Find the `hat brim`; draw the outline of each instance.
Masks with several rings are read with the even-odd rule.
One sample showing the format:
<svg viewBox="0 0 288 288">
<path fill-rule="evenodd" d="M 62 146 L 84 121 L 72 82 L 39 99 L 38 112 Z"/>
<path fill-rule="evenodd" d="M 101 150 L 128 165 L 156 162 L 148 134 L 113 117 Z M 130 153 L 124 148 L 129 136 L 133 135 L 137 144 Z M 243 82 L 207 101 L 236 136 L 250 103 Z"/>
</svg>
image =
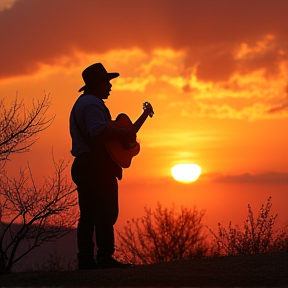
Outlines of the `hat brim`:
<svg viewBox="0 0 288 288">
<path fill-rule="evenodd" d="M 109 72 L 111 73 L 107 73 L 107 75 L 106 75 L 100 79 L 95 80 L 95 82 L 92 82 L 94 83 L 92 84 L 97 83 L 103 80 L 110 80 L 118 77 L 120 74 L 116 72 Z M 81 87 L 78 91 L 79 92 L 81 92 L 86 89 L 89 85 L 90 84 L 85 84 L 85 85 Z"/>
</svg>

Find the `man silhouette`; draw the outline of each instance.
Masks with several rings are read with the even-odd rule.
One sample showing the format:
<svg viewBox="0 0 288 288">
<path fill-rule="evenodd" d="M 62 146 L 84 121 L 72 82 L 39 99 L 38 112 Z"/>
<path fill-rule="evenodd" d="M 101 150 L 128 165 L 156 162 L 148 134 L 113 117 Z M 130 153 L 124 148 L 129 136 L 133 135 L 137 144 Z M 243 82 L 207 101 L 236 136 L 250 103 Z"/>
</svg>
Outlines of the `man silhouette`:
<svg viewBox="0 0 288 288">
<path fill-rule="evenodd" d="M 116 139 L 127 143 L 136 141 L 136 134 L 133 128 L 120 128 L 109 124 L 111 117 L 110 113 L 103 100 L 109 97 L 112 85 L 109 81 L 119 76 L 116 72 L 108 73 L 101 63 L 96 63 L 83 70 L 82 75 L 85 85 L 79 89 L 79 92 L 83 91 L 75 103 L 71 111 L 70 118 L 70 133 L 72 140 L 72 148 L 71 153 L 75 158 L 72 165 L 71 172 L 72 178 L 77 186 L 79 200 L 80 216 L 77 231 L 78 257 L 79 269 L 110 268 L 121 268 L 128 265 L 115 260 L 112 256 L 114 252 L 114 225 L 118 216 L 118 180 L 122 179 L 122 169 L 111 157 L 105 148 L 105 141 Z M 96 240 L 97 252 L 97 257 L 95 263 L 94 252 L 94 240 L 93 242 L 94 231 Z M 142 112 L 146 118 L 152 110 L 149 108 Z"/>
</svg>

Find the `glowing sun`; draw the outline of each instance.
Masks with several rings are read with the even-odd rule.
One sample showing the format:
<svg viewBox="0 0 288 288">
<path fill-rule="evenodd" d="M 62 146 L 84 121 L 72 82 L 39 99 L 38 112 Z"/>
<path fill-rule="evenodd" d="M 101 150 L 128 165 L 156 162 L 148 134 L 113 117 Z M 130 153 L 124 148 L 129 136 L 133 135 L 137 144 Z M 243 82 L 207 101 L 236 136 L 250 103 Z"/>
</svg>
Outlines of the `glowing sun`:
<svg viewBox="0 0 288 288">
<path fill-rule="evenodd" d="M 195 164 L 178 164 L 174 166 L 173 166 L 171 170 L 172 175 L 175 180 L 184 183 L 190 183 L 196 181 L 199 177 L 201 173 L 201 168 L 199 165 Z"/>
</svg>

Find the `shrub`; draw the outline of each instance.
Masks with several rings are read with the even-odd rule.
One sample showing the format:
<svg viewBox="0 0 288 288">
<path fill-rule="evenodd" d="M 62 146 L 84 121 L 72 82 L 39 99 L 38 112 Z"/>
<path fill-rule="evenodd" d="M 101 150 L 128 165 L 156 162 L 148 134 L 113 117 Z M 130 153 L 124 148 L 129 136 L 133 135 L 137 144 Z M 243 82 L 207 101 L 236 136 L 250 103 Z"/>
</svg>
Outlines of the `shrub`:
<svg viewBox="0 0 288 288">
<path fill-rule="evenodd" d="M 165 262 L 183 259 L 190 259 L 205 256 L 208 251 L 208 246 L 206 242 L 206 236 L 203 231 L 202 219 L 205 213 L 201 210 L 200 212 L 195 209 L 181 208 L 180 212 L 176 213 L 174 205 L 169 211 L 166 207 L 165 209 L 158 203 L 157 209 L 153 212 L 149 209 L 145 207 L 145 216 L 136 220 L 128 221 L 123 232 L 118 232 L 118 239 L 117 256 L 123 261 L 127 261 L 134 264 L 148 264 L 160 262 Z"/>
<path fill-rule="evenodd" d="M 214 233 L 210 228 L 210 232 L 214 235 L 218 254 L 221 255 L 232 255 L 255 254 L 259 254 L 276 252 L 287 251 L 288 243 L 288 228 L 287 226 L 279 230 L 274 229 L 275 221 L 278 215 L 270 215 L 270 211 L 272 206 L 271 201 L 271 197 L 269 197 L 266 206 L 262 204 L 257 218 L 255 218 L 251 205 L 248 203 L 248 215 L 242 228 L 237 225 L 233 228 L 231 220 L 227 230 L 218 222 L 218 234 Z"/>
</svg>

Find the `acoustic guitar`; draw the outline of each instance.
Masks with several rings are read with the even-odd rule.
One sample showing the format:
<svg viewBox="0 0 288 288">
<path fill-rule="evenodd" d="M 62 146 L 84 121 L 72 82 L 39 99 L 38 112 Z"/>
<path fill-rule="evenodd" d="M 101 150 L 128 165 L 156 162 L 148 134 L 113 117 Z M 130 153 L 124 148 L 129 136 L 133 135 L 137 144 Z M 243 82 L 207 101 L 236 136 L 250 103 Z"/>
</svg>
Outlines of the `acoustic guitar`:
<svg viewBox="0 0 288 288">
<path fill-rule="evenodd" d="M 113 140 L 115 141 L 110 140 L 105 143 L 106 148 L 108 152 L 112 158 L 117 164 L 123 168 L 127 168 L 130 167 L 132 159 L 135 156 L 140 153 L 140 146 L 139 142 L 135 141 L 128 143 L 123 143 L 120 141 Z M 134 124 L 127 115 L 123 113 L 119 114 L 115 120 L 116 121 L 111 121 L 110 125 L 114 125 L 118 127 L 127 128 L 132 128 L 137 133 L 147 118 L 148 116 L 144 111 L 143 112 Z M 143 105 L 143 110 L 145 110 L 149 107 L 153 111 L 149 114 L 151 118 L 154 114 L 153 108 L 149 102 L 145 102 Z"/>
</svg>

